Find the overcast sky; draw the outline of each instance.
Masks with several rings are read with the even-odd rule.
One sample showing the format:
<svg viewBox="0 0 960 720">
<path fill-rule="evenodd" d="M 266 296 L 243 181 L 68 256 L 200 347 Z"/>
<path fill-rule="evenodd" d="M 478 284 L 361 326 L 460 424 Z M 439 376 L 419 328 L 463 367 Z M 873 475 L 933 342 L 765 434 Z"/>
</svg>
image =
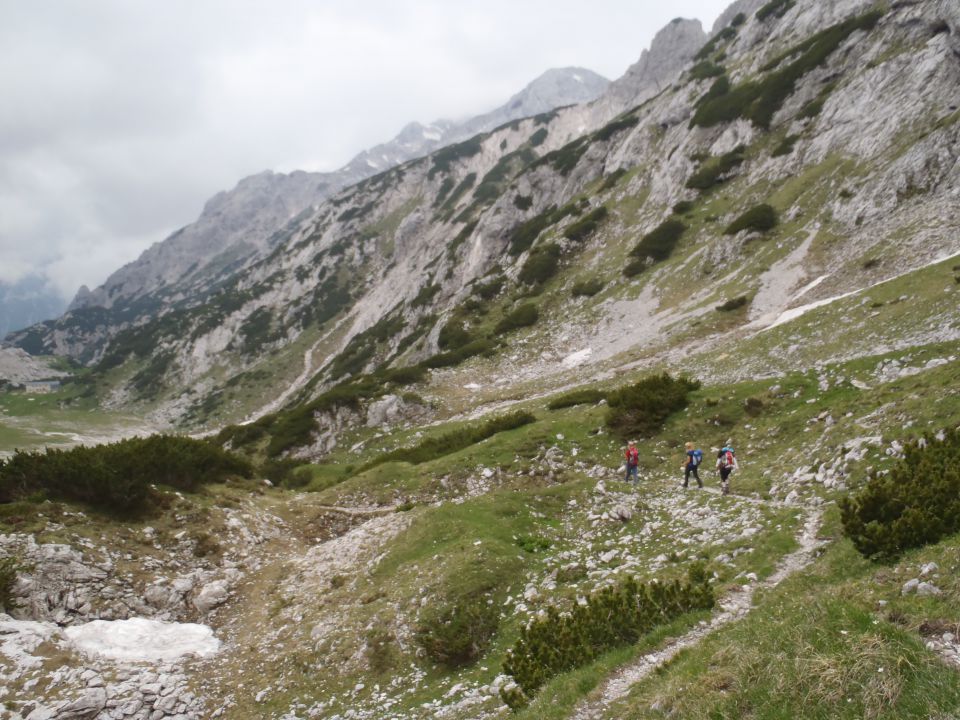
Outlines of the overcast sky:
<svg viewBox="0 0 960 720">
<path fill-rule="evenodd" d="M 94 286 L 167 234 L 195 219 L 209 196 L 260 170 L 335 170 L 362 149 L 391 138 L 408 122 L 468 117 L 494 108 L 550 67 L 583 66 L 615 80 L 636 60 L 657 31 L 674 17 L 700 18 L 707 30 L 731 0 L 593 0 L 148 0 L 0 0 L 0 281 L 12 282 L 32 271 L 43 271 L 67 299 L 83 284 Z"/>
</svg>

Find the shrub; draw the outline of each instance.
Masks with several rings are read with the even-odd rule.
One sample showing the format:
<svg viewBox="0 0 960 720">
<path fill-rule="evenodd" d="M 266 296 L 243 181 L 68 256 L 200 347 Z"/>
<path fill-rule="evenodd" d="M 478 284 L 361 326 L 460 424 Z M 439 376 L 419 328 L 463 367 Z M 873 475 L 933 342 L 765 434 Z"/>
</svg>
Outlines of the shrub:
<svg viewBox="0 0 960 720">
<path fill-rule="evenodd" d="M 831 54 L 856 30 L 870 31 L 883 15 L 883 11 L 876 10 L 846 20 L 817 33 L 780 56 L 766 66 L 765 70 L 772 70 L 788 57 L 797 56 L 793 62 L 763 78 L 745 82 L 734 88 L 729 88 L 729 82 L 719 84 L 727 79 L 723 76 L 699 102 L 690 125 L 708 127 L 739 118 L 747 119 L 760 128 L 768 129 L 773 117 L 788 97 L 793 94 L 797 82 L 807 73 L 824 64 Z M 774 0 L 758 12 L 758 17 L 767 8 L 773 8 L 773 12 L 794 0 Z"/>
<path fill-rule="evenodd" d="M 681 238 L 688 228 L 684 223 L 674 218 L 666 221 L 650 232 L 645 235 L 631 252 L 632 256 L 642 259 L 650 258 L 654 261 L 662 261 L 668 258 L 672 253 Z"/>
<path fill-rule="evenodd" d="M 665 373 L 658 376 L 651 376 L 635 384 L 617 390 L 607 396 L 609 407 L 605 424 L 620 437 L 646 437 L 654 434 L 659 430 L 670 415 L 687 407 L 689 393 L 699 388 L 701 383 L 683 377 L 676 379 Z"/>
<path fill-rule="evenodd" d="M 529 141 L 531 147 L 537 147 L 543 143 L 546 139 L 548 135 L 548 128 L 539 128 L 534 134 L 530 136 Z"/>
<path fill-rule="evenodd" d="M 716 307 L 716 310 L 722 312 L 729 312 L 734 311 L 746 306 L 750 301 L 747 296 L 740 296 L 727 301 Z"/>
<path fill-rule="evenodd" d="M 529 196 L 525 196 L 520 194 L 514 195 L 513 202 L 514 206 L 523 211 L 525 211 L 531 208 L 533 204 L 533 198 Z"/>
<path fill-rule="evenodd" d="M 0 558 L 0 611 L 10 614 L 18 605 L 13 591 L 16 584 L 17 575 L 22 569 L 14 557 L 10 557 Z"/>
<path fill-rule="evenodd" d="M 842 498 L 839 503 L 844 531 L 861 554 L 871 559 L 892 560 L 908 549 L 936 542 L 960 529 L 960 433 L 955 429 L 945 433 L 942 441 L 930 438 L 907 445 L 903 458 L 885 475 L 872 472 L 865 486 L 854 496 Z"/>
<path fill-rule="evenodd" d="M 701 190 L 707 190 L 726 180 L 731 172 L 744 162 L 744 154 L 747 149 L 743 146 L 739 146 L 724 155 L 708 158 L 686 182 L 686 188 Z"/>
<path fill-rule="evenodd" d="M 800 139 L 800 135 L 787 135 L 771 153 L 771 157 L 778 157 L 788 155 L 792 153 L 796 142 Z"/>
<path fill-rule="evenodd" d="M 603 281 L 597 278 L 579 282 L 574 285 L 571 291 L 572 297 L 579 297 L 584 296 L 591 297 L 597 294 L 603 289 L 604 285 Z"/>
<path fill-rule="evenodd" d="M 757 11 L 755 16 L 758 20 L 763 21 L 772 16 L 779 18 L 783 16 L 789 9 L 795 5 L 795 0 L 771 0 Z"/>
<path fill-rule="evenodd" d="M 513 230 L 511 234 L 508 249 L 509 255 L 518 256 L 531 247 L 541 232 L 552 224 L 551 215 L 556 208 L 554 206 L 522 223 Z"/>
<path fill-rule="evenodd" d="M 499 626 L 499 608 L 482 595 L 457 599 L 454 603 L 444 602 L 437 608 L 430 608 L 423 614 L 415 631 L 415 639 L 430 660 L 452 670 L 472 663 L 486 651 Z"/>
<path fill-rule="evenodd" d="M 441 284 L 431 284 L 433 283 L 423 286 L 416 296 L 411 302 L 411 307 L 415 308 L 427 305 L 431 302 L 433 298 L 442 288 Z"/>
<path fill-rule="evenodd" d="M 455 366 L 474 356 L 491 352 L 496 346 L 494 342 L 485 338 L 472 341 L 463 346 L 451 351 L 438 354 L 424 360 L 421 364 L 423 367 L 432 369 Z"/>
<path fill-rule="evenodd" d="M 751 230 L 761 232 L 767 232 L 778 225 L 779 219 L 776 210 L 768 204 L 761 204 L 746 211 L 736 219 L 723 232 L 728 235 L 733 235 L 745 230 Z"/>
<path fill-rule="evenodd" d="M 485 282 L 476 284 L 472 291 L 482 299 L 489 301 L 498 295 L 502 290 L 505 282 L 503 276 L 496 276 Z"/>
<path fill-rule="evenodd" d="M 575 604 L 566 612 L 562 613 L 555 607 L 548 608 L 545 616 L 537 617 L 521 629 L 519 638 L 510 650 L 504 663 L 504 672 L 515 680 L 521 693 L 503 692 L 502 697 L 513 709 L 518 709 L 536 693 L 539 688 L 554 676 L 585 665 L 611 649 L 636 643 L 641 637 L 655 628 L 691 611 L 712 608 L 715 602 L 713 590 L 702 566 L 693 566 L 689 572 L 688 581 L 683 585 L 679 581 L 640 583 L 633 576 L 593 593 L 584 604 Z"/>
<path fill-rule="evenodd" d="M 385 382 L 392 383 L 396 385 L 403 386 L 409 385 L 421 382 L 425 379 L 427 373 L 426 368 L 418 365 L 393 368 L 383 372 L 382 376 Z"/>
<path fill-rule="evenodd" d="M 631 115 L 611 122 L 597 131 L 594 135 L 595 140 L 604 141 L 608 140 L 616 134 L 626 129 L 632 128 L 639 124 L 639 118 Z"/>
<path fill-rule="evenodd" d="M 676 203 L 672 208 L 673 213 L 679 215 L 685 215 L 689 213 L 694 209 L 696 205 L 694 201 L 684 200 Z"/>
<path fill-rule="evenodd" d="M 599 190 L 601 193 L 613 189 L 623 177 L 627 174 L 627 170 L 624 168 L 620 168 L 606 177 Z"/>
<path fill-rule="evenodd" d="M 521 282 L 531 285 L 542 284 L 554 276 L 558 270 L 561 251 L 560 247 L 555 243 L 547 243 L 537 247 L 533 250 L 521 269 L 518 278 Z"/>
<path fill-rule="evenodd" d="M 500 335 L 519 328 L 532 326 L 539 320 L 539 312 L 535 304 L 531 303 L 524 303 L 502 318 L 495 328 L 495 334 Z"/>
<path fill-rule="evenodd" d="M 361 470 L 366 470 L 384 463 L 393 461 L 419 464 L 430 461 L 461 450 L 501 432 L 517 428 L 536 421 L 536 417 L 528 412 L 517 411 L 509 414 L 493 418 L 478 426 L 467 426 L 436 437 L 429 438 L 412 448 L 401 448 L 384 454 L 364 466 Z"/>
<path fill-rule="evenodd" d="M 483 135 L 478 135 L 466 141 L 440 149 L 432 154 L 432 164 L 428 176 L 431 180 L 439 172 L 448 172 L 453 162 L 473 156 L 479 153 L 482 147 L 482 141 L 487 137 Z"/>
<path fill-rule="evenodd" d="M 51 449 L 44 453 L 17 452 L 0 466 L 0 502 L 9 502 L 43 492 L 50 498 L 86 503 L 98 509 L 110 511 L 134 512 L 152 509 L 151 484 L 164 484 L 180 490 L 191 491 L 205 483 L 217 482 L 233 475 L 248 477 L 252 474 L 252 467 L 247 461 L 210 443 L 179 436 L 155 435 L 145 438 L 133 438 L 109 444 L 63 450 Z"/>
<path fill-rule="evenodd" d="M 623 275 L 628 278 L 632 278 L 642 273 L 647 268 L 650 263 L 648 258 L 634 260 L 627 264 L 623 269 Z"/>
<path fill-rule="evenodd" d="M 723 75 L 724 73 L 724 68 L 711 62 L 708 60 L 704 60 L 693 66 L 690 71 L 690 77 L 695 80 L 702 80 Z"/>
<path fill-rule="evenodd" d="M 569 239 L 576 242 L 582 242 L 592 235 L 600 224 L 605 220 L 609 213 L 605 206 L 600 206 L 584 217 L 568 226 L 564 232 L 564 236 Z"/>
<path fill-rule="evenodd" d="M 582 404 L 596 404 L 606 398 L 606 393 L 595 389 L 585 389 L 562 395 L 552 400 L 548 403 L 547 408 L 551 410 L 561 409 Z"/>
<path fill-rule="evenodd" d="M 465 328 L 462 320 L 458 318 L 453 318 L 443 325 L 439 331 L 438 340 L 438 344 L 441 349 L 448 350 L 456 349 L 465 346 L 474 339 L 471 335 Z"/>
<path fill-rule="evenodd" d="M 535 165 L 549 164 L 555 168 L 561 175 L 566 176 L 574 169 L 585 152 L 589 149 L 592 138 L 590 136 L 586 136 L 573 141 L 562 147 L 543 156 Z"/>
<path fill-rule="evenodd" d="M 745 14 L 741 12 L 736 15 L 731 21 L 730 26 L 735 28 L 741 26 L 745 23 L 747 18 Z"/>
</svg>

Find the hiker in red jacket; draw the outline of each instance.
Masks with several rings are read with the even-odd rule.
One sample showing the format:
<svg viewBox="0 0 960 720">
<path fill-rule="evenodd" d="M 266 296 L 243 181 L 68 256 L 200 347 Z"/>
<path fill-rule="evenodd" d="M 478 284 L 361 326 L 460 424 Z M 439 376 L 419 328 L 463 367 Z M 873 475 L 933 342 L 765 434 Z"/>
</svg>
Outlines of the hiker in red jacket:
<svg viewBox="0 0 960 720">
<path fill-rule="evenodd" d="M 626 466 L 625 482 L 630 482 L 632 477 L 634 483 L 638 483 L 639 457 L 639 453 L 636 447 L 636 441 L 630 441 L 624 454 Z"/>
</svg>

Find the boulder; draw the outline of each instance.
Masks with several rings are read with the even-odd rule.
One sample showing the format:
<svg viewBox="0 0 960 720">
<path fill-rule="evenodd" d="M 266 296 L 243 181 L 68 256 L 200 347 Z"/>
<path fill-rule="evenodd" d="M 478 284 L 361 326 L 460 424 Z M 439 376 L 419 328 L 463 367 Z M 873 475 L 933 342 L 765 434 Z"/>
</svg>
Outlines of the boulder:
<svg viewBox="0 0 960 720">
<path fill-rule="evenodd" d="M 228 597 L 229 591 L 226 581 L 222 580 L 218 580 L 205 585 L 196 595 L 192 601 L 193 605 L 200 613 L 205 614 L 226 601 Z"/>
</svg>

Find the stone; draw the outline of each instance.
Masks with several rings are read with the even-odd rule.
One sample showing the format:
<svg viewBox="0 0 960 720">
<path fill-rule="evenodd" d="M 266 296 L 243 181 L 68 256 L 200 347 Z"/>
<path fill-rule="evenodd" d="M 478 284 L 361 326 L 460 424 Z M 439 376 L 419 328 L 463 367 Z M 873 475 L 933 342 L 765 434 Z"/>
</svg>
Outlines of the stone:
<svg viewBox="0 0 960 720">
<path fill-rule="evenodd" d="M 940 569 L 936 562 L 930 562 L 925 564 L 921 567 L 920 574 L 922 578 L 933 573 Z"/>
<path fill-rule="evenodd" d="M 909 580 L 902 586 L 901 595 L 906 595 L 916 591 L 920 581 L 916 578 Z"/>
<path fill-rule="evenodd" d="M 107 700 L 106 690 L 102 688 L 94 688 L 88 690 L 75 700 L 59 708 L 55 717 L 59 720 L 69 720 L 93 717 L 105 708 Z"/>
<path fill-rule="evenodd" d="M 201 613 L 207 613 L 214 608 L 226 602 L 229 593 L 226 581 L 222 580 L 217 580 L 204 586 L 197 595 L 193 598 L 192 602 L 195 608 Z"/>
<path fill-rule="evenodd" d="M 918 596 L 937 596 L 942 594 L 942 590 L 932 583 L 926 582 L 920 582 L 915 589 Z"/>
</svg>

